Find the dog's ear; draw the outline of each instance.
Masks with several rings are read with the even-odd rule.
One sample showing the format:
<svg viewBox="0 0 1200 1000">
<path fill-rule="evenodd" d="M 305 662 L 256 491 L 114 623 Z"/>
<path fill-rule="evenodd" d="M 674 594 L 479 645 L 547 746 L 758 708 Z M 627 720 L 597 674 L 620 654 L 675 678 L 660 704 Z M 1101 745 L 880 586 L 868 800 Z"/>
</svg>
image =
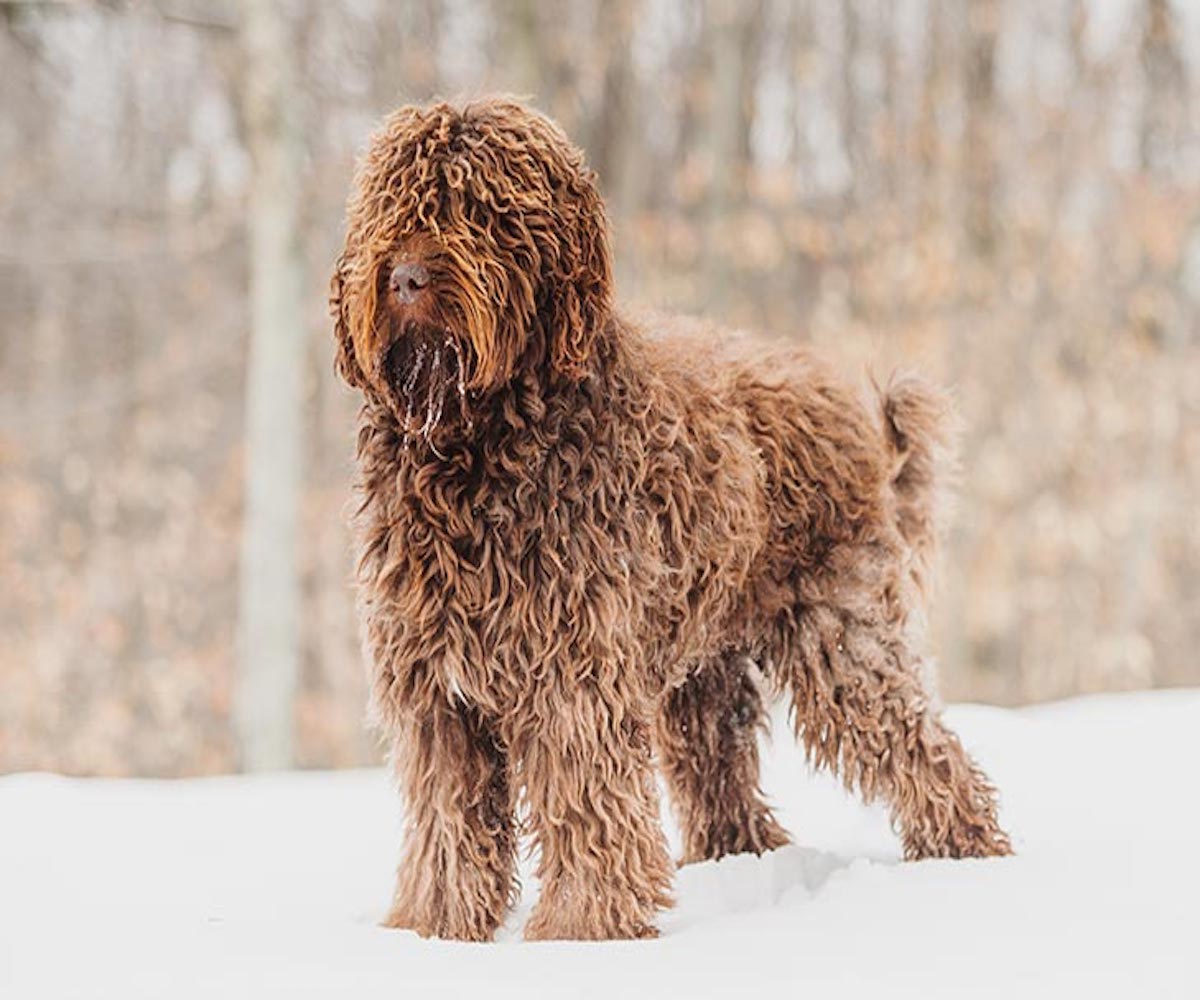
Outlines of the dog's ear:
<svg viewBox="0 0 1200 1000">
<path fill-rule="evenodd" d="M 336 344 L 335 371 L 351 387 L 360 388 L 364 385 L 365 379 L 361 368 L 358 364 L 348 322 L 344 275 L 346 268 L 346 258 L 344 254 L 338 257 L 330 282 L 329 303 L 330 314 L 334 320 L 334 331 Z"/>
<path fill-rule="evenodd" d="M 571 237 L 561 248 L 557 265 L 547 284 L 549 294 L 547 323 L 551 361 L 557 370 L 568 377 L 579 378 L 583 376 L 596 338 L 603 329 L 610 315 L 612 295 L 612 258 L 607 217 L 594 174 L 587 170 L 580 174 L 578 186 L 574 185 L 561 210 L 566 216 L 564 230 Z"/>
</svg>

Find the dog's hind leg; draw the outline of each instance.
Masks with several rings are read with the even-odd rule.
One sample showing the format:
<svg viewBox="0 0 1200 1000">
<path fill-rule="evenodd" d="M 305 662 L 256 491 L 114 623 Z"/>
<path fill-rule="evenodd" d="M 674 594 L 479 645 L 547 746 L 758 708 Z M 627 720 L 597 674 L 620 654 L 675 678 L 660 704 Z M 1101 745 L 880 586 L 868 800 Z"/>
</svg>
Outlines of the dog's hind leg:
<svg viewBox="0 0 1200 1000">
<path fill-rule="evenodd" d="M 793 693 L 795 727 L 813 763 L 838 771 L 848 787 L 856 786 L 868 802 L 878 796 L 889 804 L 894 824 L 902 838 L 905 858 L 994 856 L 1012 853 L 1008 836 L 998 824 L 995 789 L 955 736 L 942 722 L 921 682 L 921 663 L 906 634 L 902 595 L 889 562 L 867 546 L 844 547 L 829 554 L 827 579 L 812 587 L 807 600 L 781 625 L 775 659 Z"/>
<path fill-rule="evenodd" d="M 760 791 L 758 734 L 765 724 L 764 700 L 743 653 L 731 650 L 696 670 L 683 685 L 665 694 L 656 725 L 656 745 L 676 815 L 684 836 L 682 865 L 738 853 L 761 854 L 789 843 L 788 835 L 773 816 Z"/>
<path fill-rule="evenodd" d="M 588 679 L 558 686 L 545 703 L 547 710 L 521 727 L 513 749 L 519 759 L 530 823 L 541 857 L 537 871 L 542 893 L 524 930 L 527 939 L 596 939 L 655 937 L 654 919 L 657 909 L 671 905 L 669 892 L 673 871 L 660 821 L 647 722 L 630 692 L 614 692 L 614 683 Z"/>
<path fill-rule="evenodd" d="M 507 757 L 486 724 L 473 710 L 449 703 L 443 695 L 419 712 L 407 711 L 391 726 L 396 738 L 392 757 L 407 803 L 404 853 L 398 872 L 394 898 L 384 926 L 416 930 L 421 936 L 481 941 L 490 939 L 510 908 L 517 891 L 515 809 L 509 783 Z"/>
</svg>

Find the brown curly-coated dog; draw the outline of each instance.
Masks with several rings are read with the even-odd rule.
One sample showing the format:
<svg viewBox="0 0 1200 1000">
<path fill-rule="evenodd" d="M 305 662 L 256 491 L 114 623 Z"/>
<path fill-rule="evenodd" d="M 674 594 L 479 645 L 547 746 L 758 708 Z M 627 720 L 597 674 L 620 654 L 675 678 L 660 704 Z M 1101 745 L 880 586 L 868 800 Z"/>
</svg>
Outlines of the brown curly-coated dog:
<svg viewBox="0 0 1200 1000">
<path fill-rule="evenodd" d="M 759 791 L 757 738 L 767 694 L 789 694 L 797 732 L 812 760 L 889 804 L 908 858 L 1001 855 L 1011 848 L 997 822 L 994 790 L 931 705 L 913 638 L 921 582 L 934 540 L 937 475 L 945 439 L 941 398 L 915 380 L 901 380 L 866 403 L 799 348 L 769 353 L 751 341 L 674 319 L 637 323 L 614 307 L 608 223 L 593 173 L 556 124 L 512 99 L 403 108 L 387 119 L 360 165 L 332 287 L 339 373 L 365 396 L 359 428 L 359 592 L 374 703 L 407 803 L 406 844 L 387 925 L 450 938 L 489 939 L 515 899 L 519 804 L 540 852 L 541 896 L 524 932 L 528 938 L 628 938 L 654 935 L 656 910 L 669 905 L 673 868 L 660 825 L 654 763 L 664 771 L 685 837 L 685 862 L 777 848 L 788 840 Z"/>
</svg>

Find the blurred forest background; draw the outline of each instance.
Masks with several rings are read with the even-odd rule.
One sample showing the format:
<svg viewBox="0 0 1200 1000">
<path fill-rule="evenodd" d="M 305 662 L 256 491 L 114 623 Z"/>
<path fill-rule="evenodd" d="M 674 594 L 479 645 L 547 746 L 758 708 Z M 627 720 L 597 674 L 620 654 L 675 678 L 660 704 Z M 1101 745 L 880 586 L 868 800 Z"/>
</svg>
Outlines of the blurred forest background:
<svg viewBox="0 0 1200 1000">
<path fill-rule="evenodd" d="M 529 95 L 587 148 L 614 215 L 621 295 L 628 301 L 699 313 L 812 344 L 854 372 L 913 362 L 954 386 L 966 424 L 962 490 L 934 623 L 944 696 L 1016 704 L 1090 691 L 1200 683 L 1200 5 L 1189 0 L 458 0 L 0 2 L 0 771 L 38 768 L 80 773 L 185 775 L 267 764 L 345 766 L 377 759 L 364 719 L 346 520 L 356 398 L 334 380 L 326 292 L 354 159 L 380 116 L 402 102 L 499 89 Z"/>
</svg>

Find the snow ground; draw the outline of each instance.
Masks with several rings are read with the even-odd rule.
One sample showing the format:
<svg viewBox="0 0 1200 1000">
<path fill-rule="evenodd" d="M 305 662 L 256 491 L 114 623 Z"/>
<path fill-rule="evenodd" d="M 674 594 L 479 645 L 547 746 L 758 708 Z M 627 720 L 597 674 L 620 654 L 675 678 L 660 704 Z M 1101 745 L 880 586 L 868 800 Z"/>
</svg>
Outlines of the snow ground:
<svg viewBox="0 0 1200 1000">
<path fill-rule="evenodd" d="M 810 775 L 785 726 L 777 723 L 763 781 L 799 844 L 762 858 L 740 857 L 681 870 L 675 908 L 661 919 L 662 937 L 652 942 L 526 944 L 518 936 L 535 891 L 527 876 L 524 899 L 494 946 L 430 941 L 375 926 L 388 901 L 399 823 L 397 801 L 383 772 L 303 773 L 166 782 L 64 779 L 43 774 L 0 778 L 0 997 L 27 1000 L 49 997 L 404 997 L 741 996 L 757 990 L 807 997 L 1200 997 L 1200 690 L 1097 697 L 1020 711 L 958 705 L 946 715 L 1003 790 L 1003 814 L 1020 854 L 1013 859 L 903 864 L 881 811 L 858 805 L 827 777 Z"/>
</svg>

